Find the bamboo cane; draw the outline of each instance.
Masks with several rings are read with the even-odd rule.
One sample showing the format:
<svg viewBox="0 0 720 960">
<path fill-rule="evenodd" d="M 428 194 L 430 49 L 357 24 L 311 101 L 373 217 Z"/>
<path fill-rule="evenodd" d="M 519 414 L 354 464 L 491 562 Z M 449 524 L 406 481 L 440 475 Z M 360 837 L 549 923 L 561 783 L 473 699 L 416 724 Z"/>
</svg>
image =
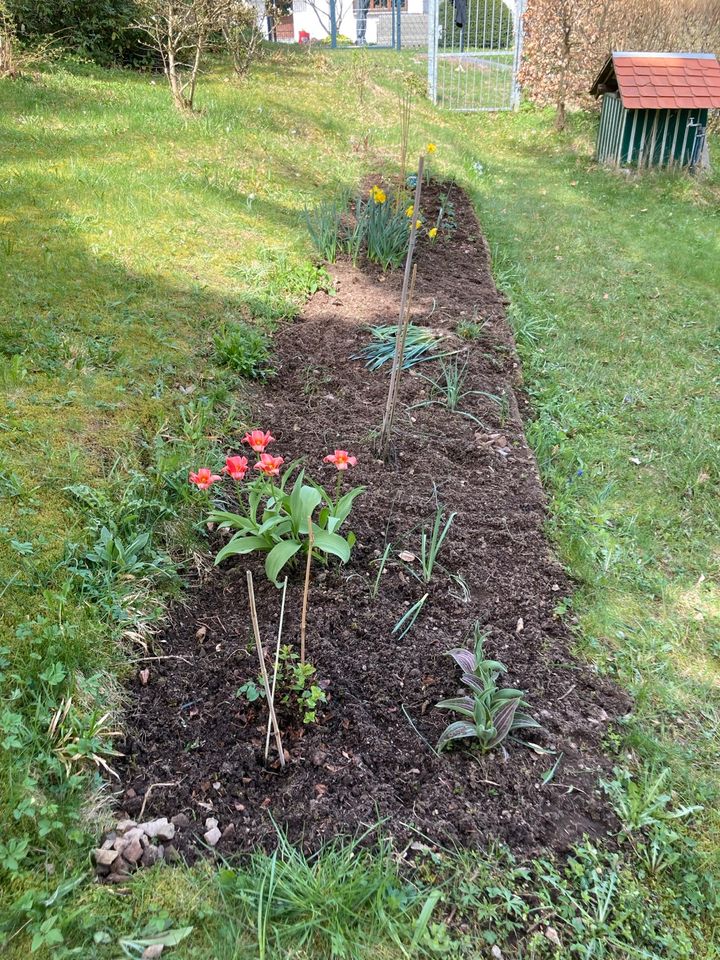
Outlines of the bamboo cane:
<svg viewBox="0 0 720 960">
<path fill-rule="evenodd" d="M 287 575 L 284 580 L 279 623 L 274 665 L 274 669 L 271 696 L 271 700 L 274 706 L 275 699 L 276 684 L 279 666 L 279 658 L 284 616 L 287 585 L 288 580 Z M 267 764 L 269 752 L 269 747 L 272 728 L 272 720 L 269 714 L 266 734 L 265 751 L 265 760 Z"/>
<path fill-rule="evenodd" d="M 309 515 L 308 520 L 308 552 L 307 556 L 304 587 L 302 607 L 301 624 L 300 657 L 300 664 L 305 664 L 305 652 L 306 626 L 308 602 L 312 553 L 314 541 L 311 518 Z"/>
<path fill-rule="evenodd" d="M 285 768 L 285 761 L 282 741 L 271 692 L 263 652 L 255 600 L 252 572 L 248 569 L 247 577 L 250 611 L 257 652 L 272 724 L 274 729 L 275 737 L 281 768 Z"/>
</svg>

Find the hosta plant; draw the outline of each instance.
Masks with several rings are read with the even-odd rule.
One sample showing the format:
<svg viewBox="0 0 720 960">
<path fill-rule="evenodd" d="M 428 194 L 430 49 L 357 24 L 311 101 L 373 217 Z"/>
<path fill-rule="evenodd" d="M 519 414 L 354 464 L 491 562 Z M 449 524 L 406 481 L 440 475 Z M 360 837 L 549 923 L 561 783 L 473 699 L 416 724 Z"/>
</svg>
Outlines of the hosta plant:
<svg viewBox="0 0 720 960">
<path fill-rule="evenodd" d="M 216 508 L 210 512 L 209 520 L 220 528 L 235 531 L 233 537 L 218 553 L 215 560 L 216 565 L 231 556 L 258 552 L 266 554 L 265 571 L 270 580 L 276 584 L 283 569 L 311 549 L 314 557 L 324 562 L 332 555 L 344 563 L 348 562 L 355 537 L 352 533 L 340 534 L 340 529 L 349 516 L 354 502 L 365 488 L 357 487 L 342 495 L 341 482 L 345 471 L 358 462 L 345 451 L 337 450 L 324 459 L 336 467 L 338 479 L 334 496 L 307 477 L 303 468 L 296 473 L 296 464 L 291 464 L 281 473 L 285 459 L 266 453 L 266 447 L 275 440 L 270 434 L 257 430 L 247 434 L 244 440 L 260 457 L 253 467 L 254 477 L 242 484 L 248 472 L 247 457 L 228 456 L 222 472 L 235 481 L 240 510 L 236 512 Z M 190 475 L 190 481 L 203 490 L 223 478 L 206 467 Z"/>
<path fill-rule="evenodd" d="M 498 687 L 497 681 L 500 674 L 506 671 L 505 665 L 498 661 L 483 658 L 484 636 L 476 625 L 474 651 L 462 648 L 454 649 L 448 652 L 462 670 L 462 680 L 469 692 L 465 695 L 446 699 L 435 705 L 439 708 L 449 710 L 462 718 L 449 724 L 438 740 L 437 749 L 441 750 L 453 741 L 471 738 L 477 741 L 481 752 L 486 753 L 498 747 L 504 749 L 503 742 L 514 733 L 523 729 L 539 729 L 541 724 L 519 709 L 527 705 L 524 700 L 524 692 L 516 689 Z"/>
</svg>

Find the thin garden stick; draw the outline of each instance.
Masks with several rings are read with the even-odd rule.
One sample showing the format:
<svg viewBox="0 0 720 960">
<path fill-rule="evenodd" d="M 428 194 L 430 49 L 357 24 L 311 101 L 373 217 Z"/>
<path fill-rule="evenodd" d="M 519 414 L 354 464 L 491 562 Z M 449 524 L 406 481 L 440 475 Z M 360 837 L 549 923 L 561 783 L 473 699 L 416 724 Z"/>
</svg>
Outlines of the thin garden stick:
<svg viewBox="0 0 720 960">
<path fill-rule="evenodd" d="M 285 768 L 285 760 L 281 736 L 272 698 L 263 652 L 255 601 L 252 572 L 248 569 L 247 578 L 251 618 L 259 661 L 271 720 L 274 730 L 281 768 Z"/>
<path fill-rule="evenodd" d="M 413 267 L 409 291 L 406 304 L 405 316 L 403 322 L 398 326 L 397 338 L 399 338 L 399 346 L 396 338 L 396 350 L 400 358 L 396 377 L 394 383 L 391 401 L 392 405 L 392 421 L 394 421 L 394 415 L 398 400 L 400 376 L 404 363 L 405 353 L 408 331 L 410 324 L 411 307 L 414 293 L 417 269 L 417 265 L 414 263 Z"/>
<path fill-rule="evenodd" d="M 271 699 L 274 706 L 275 699 L 276 684 L 279 666 L 279 658 L 284 616 L 286 593 L 288 580 L 287 575 L 284 580 L 278 632 L 274 665 L 274 669 L 272 685 Z M 265 751 L 265 761 L 268 761 L 269 748 L 272 725 L 271 718 L 269 714 L 266 734 Z"/>
<path fill-rule="evenodd" d="M 411 107 L 411 97 L 409 91 L 404 91 L 400 96 L 400 123 L 401 129 L 400 152 L 400 191 L 404 190 L 406 183 L 407 155 L 408 151 Z M 400 192 L 396 200 L 396 204 L 399 202 Z"/>
<path fill-rule="evenodd" d="M 306 624 L 312 556 L 312 552 L 314 541 L 311 518 L 309 515 L 308 520 L 308 552 L 306 566 L 303 599 L 302 608 L 301 625 L 300 665 L 304 665 L 305 661 Z"/>
<path fill-rule="evenodd" d="M 146 806 L 148 800 L 152 791 L 156 788 L 167 788 L 177 786 L 182 781 L 175 781 L 171 782 L 153 783 L 146 790 L 138 817 L 138 822 L 142 822 L 143 816 Z"/>
<path fill-rule="evenodd" d="M 400 307 L 398 329 L 396 337 L 396 346 L 380 440 L 380 454 L 383 459 L 387 458 L 390 446 L 399 386 L 399 381 L 404 355 L 404 345 L 410 313 L 409 307 L 411 296 L 411 279 L 415 273 L 412 263 L 417 233 L 417 218 L 419 218 L 424 165 L 424 155 L 420 155 L 418 162 L 418 169 L 414 200 L 409 243 L 406 259 Z"/>
</svg>

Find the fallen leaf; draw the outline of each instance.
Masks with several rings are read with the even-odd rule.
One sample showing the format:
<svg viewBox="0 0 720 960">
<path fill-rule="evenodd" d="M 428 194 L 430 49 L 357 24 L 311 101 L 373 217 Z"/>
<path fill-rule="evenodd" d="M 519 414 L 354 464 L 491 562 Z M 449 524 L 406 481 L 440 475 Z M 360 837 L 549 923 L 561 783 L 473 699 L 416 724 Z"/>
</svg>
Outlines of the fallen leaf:
<svg viewBox="0 0 720 960">
<path fill-rule="evenodd" d="M 207 634 L 207 627 L 202 624 L 196 632 L 195 636 L 198 641 L 202 643 L 205 638 Z"/>
<path fill-rule="evenodd" d="M 561 943 L 560 938 L 556 930 L 552 927 L 548 926 L 545 931 L 544 934 L 547 940 L 554 944 L 555 946 L 560 947 Z"/>
<path fill-rule="evenodd" d="M 405 562 L 409 563 L 413 562 L 417 559 L 415 555 L 408 551 L 401 551 L 399 554 L 399 558 Z"/>
<path fill-rule="evenodd" d="M 150 673 L 149 668 L 145 668 L 139 672 L 139 678 L 142 686 L 146 686 L 149 680 Z"/>
<path fill-rule="evenodd" d="M 519 617 L 517 622 L 516 629 L 516 634 L 519 634 L 524 628 L 524 621 L 522 617 Z"/>
</svg>

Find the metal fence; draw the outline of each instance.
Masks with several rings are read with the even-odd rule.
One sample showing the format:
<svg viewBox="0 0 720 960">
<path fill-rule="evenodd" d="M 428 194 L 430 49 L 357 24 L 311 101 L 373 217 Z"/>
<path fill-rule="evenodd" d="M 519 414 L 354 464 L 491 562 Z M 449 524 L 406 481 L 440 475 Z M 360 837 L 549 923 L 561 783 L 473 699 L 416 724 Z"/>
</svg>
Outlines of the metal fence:
<svg viewBox="0 0 720 960">
<path fill-rule="evenodd" d="M 430 99 L 439 106 L 458 111 L 492 111 L 517 108 L 520 92 L 517 78 L 522 48 L 522 15 L 524 11 L 524 0 L 430 0 L 428 48 L 428 91 Z"/>
<path fill-rule="evenodd" d="M 522 47 L 522 18 L 526 0 L 291 0 L 290 12 L 275 24 L 275 39 L 288 42 L 322 42 L 335 49 L 352 46 L 376 49 L 413 50 L 416 60 L 428 56 L 428 96 L 438 106 L 457 111 L 492 111 L 518 107 L 520 93 L 517 79 Z"/>
</svg>

